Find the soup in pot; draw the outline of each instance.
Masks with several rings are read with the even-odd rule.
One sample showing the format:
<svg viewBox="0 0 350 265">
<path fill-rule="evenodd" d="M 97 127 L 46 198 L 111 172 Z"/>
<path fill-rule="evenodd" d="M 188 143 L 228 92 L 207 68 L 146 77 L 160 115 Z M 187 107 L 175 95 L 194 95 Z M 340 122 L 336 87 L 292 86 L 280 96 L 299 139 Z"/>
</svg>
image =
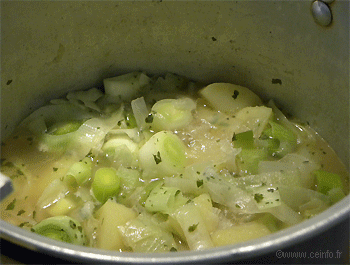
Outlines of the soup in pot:
<svg viewBox="0 0 350 265">
<path fill-rule="evenodd" d="M 248 88 L 228 83 L 215 83 L 207 85 L 191 81 L 184 77 L 169 73 L 163 76 L 149 76 L 141 72 L 135 72 L 104 80 L 104 90 L 94 88 L 84 91 L 71 91 L 63 98 L 51 100 L 50 104 L 40 108 L 23 120 L 11 137 L 1 144 L 1 172 L 12 179 L 15 191 L 1 203 L 1 217 L 8 222 L 38 234 L 69 243 L 118 251 L 149 252 L 163 252 L 187 250 L 198 250 L 242 242 L 267 235 L 299 223 L 320 213 L 343 198 L 348 192 L 348 172 L 334 152 L 324 140 L 306 124 L 289 119 L 278 109 L 273 101 L 264 102 Z"/>
</svg>

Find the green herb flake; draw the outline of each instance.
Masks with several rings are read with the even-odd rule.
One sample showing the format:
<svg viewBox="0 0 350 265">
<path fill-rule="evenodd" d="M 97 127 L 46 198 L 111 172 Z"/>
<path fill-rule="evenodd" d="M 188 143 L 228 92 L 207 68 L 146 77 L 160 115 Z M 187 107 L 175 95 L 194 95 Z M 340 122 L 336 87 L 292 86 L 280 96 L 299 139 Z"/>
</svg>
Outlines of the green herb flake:
<svg viewBox="0 0 350 265">
<path fill-rule="evenodd" d="M 159 150 L 156 155 L 153 155 L 154 159 L 156 164 L 160 164 L 158 163 L 162 162 Z"/>
<path fill-rule="evenodd" d="M 169 251 L 172 252 L 177 252 L 177 249 L 175 247 L 171 247 Z"/>
<path fill-rule="evenodd" d="M 53 167 L 53 171 L 56 172 L 58 169 L 59 168 Z"/>
<path fill-rule="evenodd" d="M 148 123 L 152 123 L 153 121 L 153 117 L 154 119 L 153 114 L 149 114 L 145 119 L 145 122 Z"/>
<path fill-rule="evenodd" d="M 233 133 L 232 141 L 236 141 L 237 140 L 236 135 L 237 134 Z"/>
<path fill-rule="evenodd" d="M 233 99 L 237 99 L 238 95 L 239 95 L 239 91 L 238 90 L 234 90 L 234 94 L 232 96 Z"/>
<path fill-rule="evenodd" d="M 29 222 L 23 222 L 19 224 L 18 227 L 22 228 L 23 227 L 26 225 L 29 225 Z"/>
<path fill-rule="evenodd" d="M 19 216 L 23 214 L 24 212 L 25 214 L 25 210 L 21 209 L 23 210 L 18 211 L 17 216 Z"/>
<path fill-rule="evenodd" d="M 15 208 L 16 198 L 12 201 L 12 202 L 8 204 L 5 210 L 13 210 Z"/>
<path fill-rule="evenodd" d="M 203 184 L 203 180 L 197 180 L 196 184 L 197 182 L 197 186 L 198 188 L 202 186 Z"/>
<path fill-rule="evenodd" d="M 254 198 L 256 201 L 258 203 L 262 201 L 264 197 L 263 194 L 257 193 L 255 195 L 254 193 Z"/>
<path fill-rule="evenodd" d="M 195 231 L 196 230 L 199 223 L 195 224 L 194 224 L 190 226 L 189 225 L 188 232 L 190 232 L 190 233 Z"/>
</svg>

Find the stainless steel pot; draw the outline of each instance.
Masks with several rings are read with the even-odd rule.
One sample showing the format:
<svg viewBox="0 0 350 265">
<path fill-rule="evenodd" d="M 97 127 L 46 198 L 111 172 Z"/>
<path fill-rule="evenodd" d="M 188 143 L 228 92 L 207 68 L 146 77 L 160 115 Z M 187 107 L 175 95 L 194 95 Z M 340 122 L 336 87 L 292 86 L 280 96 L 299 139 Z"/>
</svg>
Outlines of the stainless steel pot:
<svg viewBox="0 0 350 265">
<path fill-rule="evenodd" d="M 314 127 L 331 145 L 349 170 L 349 2 L 337 0 L 327 6 L 332 13 L 330 26 L 325 27 L 322 9 L 312 13 L 312 1 L 191 1 L 187 2 L 149 1 L 145 2 L 113 1 L 20 1 L 1 1 L 1 56 L 1 139 L 6 138 L 23 118 L 36 108 L 53 98 L 64 95 L 67 91 L 101 85 L 104 78 L 134 70 L 143 70 L 149 73 L 173 72 L 206 82 L 222 81 L 236 83 L 250 88 L 265 99 L 274 98 L 285 110 Z M 89 262 L 116 262 L 128 264 L 158 264 L 228 262 L 271 254 L 278 258 L 278 252 L 304 241 L 312 247 L 315 243 L 323 240 L 325 248 L 318 251 L 324 252 L 335 244 L 334 239 L 317 238 L 321 232 L 326 231 L 340 223 L 347 225 L 350 211 L 349 196 L 318 216 L 293 227 L 260 239 L 236 245 L 217 248 L 199 252 L 188 252 L 161 254 L 120 253 L 75 246 L 54 241 L 26 231 L 0 220 L 2 238 L 31 250 L 70 260 Z"/>
</svg>

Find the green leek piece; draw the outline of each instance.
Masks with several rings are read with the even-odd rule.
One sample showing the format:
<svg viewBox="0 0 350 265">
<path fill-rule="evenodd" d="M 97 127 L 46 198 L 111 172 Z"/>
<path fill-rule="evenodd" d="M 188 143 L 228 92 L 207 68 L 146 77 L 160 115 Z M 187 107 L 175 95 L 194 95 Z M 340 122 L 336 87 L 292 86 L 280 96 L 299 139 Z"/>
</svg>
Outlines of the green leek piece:
<svg viewBox="0 0 350 265">
<path fill-rule="evenodd" d="M 94 178 L 92 185 L 92 189 L 93 193 L 97 200 L 101 202 L 101 203 L 105 203 L 109 197 L 116 196 L 119 191 L 120 187 L 120 182 L 121 182 L 120 178 L 117 174 L 117 173 L 116 169 L 109 167 L 99 168 L 95 173 Z"/>
<path fill-rule="evenodd" d="M 267 160 L 268 158 L 268 154 L 266 149 L 243 149 L 237 157 L 238 158 L 237 163 L 241 173 L 246 174 L 258 174 L 259 168 L 258 166 L 260 161 Z"/>
<path fill-rule="evenodd" d="M 159 180 L 155 180 L 148 183 L 143 190 L 140 196 L 139 203 L 140 205 L 145 206 L 146 201 L 152 190 L 158 186 L 158 185 L 162 186 L 163 185 L 163 181 Z"/>
<path fill-rule="evenodd" d="M 149 253 L 162 252 L 177 251 L 175 242 L 172 234 L 168 231 L 162 228 L 162 226 L 156 221 L 154 217 L 145 214 L 141 214 L 136 218 L 131 220 L 124 226 L 120 228 L 125 243 L 135 252 L 145 252 Z"/>
<path fill-rule="evenodd" d="M 192 120 L 192 112 L 196 107 L 196 103 L 192 99 L 188 98 L 182 98 L 178 99 L 165 99 L 158 101 L 154 104 L 152 108 L 151 113 L 146 119 L 146 123 L 151 121 L 151 128 L 156 131 L 169 130 L 181 129 L 188 125 Z"/>
<path fill-rule="evenodd" d="M 175 211 L 180 206 L 185 204 L 189 200 L 184 197 L 179 189 L 172 187 L 165 187 L 159 185 L 151 191 L 145 203 L 145 208 L 150 212 L 160 212 L 165 214 L 169 214 Z"/>
<path fill-rule="evenodd" d="M 337 187 L 339 188 L 333 188 L 327 192 L 329 193 L 328 194 L 330 198 L 332 204 L 334 204 L 341 200 L 345 197 L 345 195 L 342 189 L 342 188 Z"/>
<path fill-rule="evenodd" d="M 233 135 L 232 139 L 235 148 L 252 149 L 254 148 L 254 138 L 253 131 L 250 130 L 242 133 L 236 134 Z"/>
<path fill-rule="evenodd" d="M 68 243 L 79 245 L 86 245 L 86 238 L 84 234 L 83 229 L 80 223 L 72 218 L 67 216 L 56 216 L 45 219 L 39 223 L 32 227 L 31 231 L 44 236 L 57 240 Z"/>
<path fill-rule="evenodd" d="M 62 122 L 56 123 L 50 127 L 48 129 L 48 133 L 54 135 L 62 135 L 70 133 L 78 130 L 79 128 L 83 123 L 83 121 L 68 121 L 66 122 Z"/>
<path fill-rule="evenodd" d="M 269 149 L 272 156 L 281 157 L 285 156 L 285 155 L 294 151 L 297 145 L 297 138 L 293 131 L 275 122 L 270 121 L 271 128 L 271 132 L 267 132 L 272 135 L 271 136 L 273 141 L 269 140 Z M 276 139 L 279 143 L 278 148 L 274 147 L 276 146 Z"/>
<path fill-rule="evenodd" d="M 317 171 L 313 171 L 313 173 L 316 177 L 317 183 L 317 190 L 322 193 L 325 194 L 327 194 L 331 189 L 338 188 L 343 189 L 343 185 L 341 179 L 341 178 L 338 174 L 332 173 L 326 171 L 320 170 L 315 170 Z"/>
<path fill-rule="evenodd" d="M 141 166 L 144 170 L 144 176 L 149 178 L 150 177 L 154 178 L 168 176 L 183 172 L 184 168 L 186 164 L 186 147 L 179 137 L 170 131 L 161 131 L 152 136 L 140 149 L 139 154 L 139 159 Z"/>
<path fill-rule="evenodd" d="M 82 161 L 74 163 L 71 168 L 67 171 L 66 175 L 65 180 L 66 178 L 66 177 L 71 176 L 75 179 L 78 185 L 81 185 L 91 177 L 92 163 L 90 158 L 86 157 L 82 160 Z"/>
</svg>

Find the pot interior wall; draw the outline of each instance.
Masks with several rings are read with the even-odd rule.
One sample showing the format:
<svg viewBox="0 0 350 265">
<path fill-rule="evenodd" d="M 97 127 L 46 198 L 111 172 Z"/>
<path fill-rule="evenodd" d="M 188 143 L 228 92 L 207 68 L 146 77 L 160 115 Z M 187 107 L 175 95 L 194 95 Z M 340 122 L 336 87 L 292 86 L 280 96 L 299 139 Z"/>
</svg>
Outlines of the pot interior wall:
<svg viewBox="0 0 350 265">
<path fill-rule="evenodd" d="M 1 138 L 7 137 L 18 123 L 33 110 L 53 98 L 64 95 L 69 90 L 84 89 L 100 85 L 104 78 L 134 70 L 143 70 L 149 73 L 163 73 L 168 71 L 206 82 L 223 81 L 247 86 L 265 99 L 272 98 L 289 113 L 304 121 L 308 121 L 333 147 L 349 168 L 349 147 L 349 7 L 346 1 L 336 1 L 331 5 L 334 21 L 329 28 L 320 27 L 312 19 L 309 1 L 237 1 L 212 2 L 202 1 L 177 2 L 81 1 L 1 1 L 2 42 L 1 47 Z"/>
</svg>

